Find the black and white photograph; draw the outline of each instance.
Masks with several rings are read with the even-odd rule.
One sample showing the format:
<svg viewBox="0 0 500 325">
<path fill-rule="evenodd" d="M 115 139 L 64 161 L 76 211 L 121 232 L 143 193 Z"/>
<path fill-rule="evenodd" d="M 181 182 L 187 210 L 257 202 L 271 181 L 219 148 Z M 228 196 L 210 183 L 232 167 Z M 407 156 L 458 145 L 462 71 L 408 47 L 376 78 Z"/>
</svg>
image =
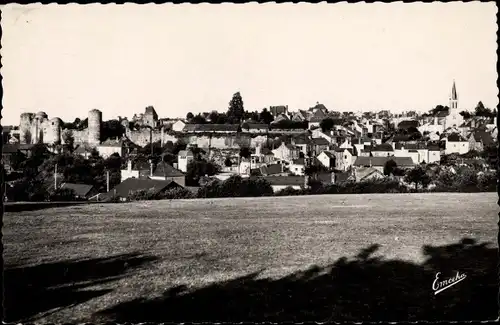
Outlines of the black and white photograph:
<svg viewBox="0 0 500 325">
<path fill-rule="evenodd" d="M 499 320 L 499 254 L 498 137 L 497 6 L 495 2 L 355 3 L 133 4 L 1 4 L 1 83 L 2 177 L 3 321 L 7 323 L 187 323 L 491 321 Z"/>
</svg>

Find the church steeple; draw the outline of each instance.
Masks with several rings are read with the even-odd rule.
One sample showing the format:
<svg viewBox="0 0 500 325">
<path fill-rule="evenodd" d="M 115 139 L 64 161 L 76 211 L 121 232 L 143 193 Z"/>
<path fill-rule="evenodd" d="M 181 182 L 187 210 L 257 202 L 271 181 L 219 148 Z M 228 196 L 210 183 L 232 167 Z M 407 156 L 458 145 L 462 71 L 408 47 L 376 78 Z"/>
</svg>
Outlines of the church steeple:
<svg viewBox="0 0 500 325">
<path fill-rule="evenodd" d="M 451 97 L 452 100 L 458 100 L 457 91 L 456 93 L 456 88 L 455 79 L 453 82 Z"/>
<path fill-rule="evenodd" d="M 449 102 L 449 106 L 450 110 L 458 109 L 458 93 L 457 95 L 455 80 L 453 80 L 452 90 L 450 96 Z"/>
</svg>

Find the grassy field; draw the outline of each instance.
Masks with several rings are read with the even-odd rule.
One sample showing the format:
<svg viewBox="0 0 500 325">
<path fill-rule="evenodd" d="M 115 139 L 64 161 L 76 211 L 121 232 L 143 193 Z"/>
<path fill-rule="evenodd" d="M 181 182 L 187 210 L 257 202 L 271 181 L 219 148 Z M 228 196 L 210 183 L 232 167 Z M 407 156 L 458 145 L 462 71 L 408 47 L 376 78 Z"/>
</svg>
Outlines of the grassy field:
<svg viewBox="0 0 500 325">
<path fill-rule="evenodd" d="M 33 320 L 37 322 L 162 321 L 203 321 L 416 320 L 495 319 L 497 315 L 498 278 L 495 273 L 497 260 L 498 209 L 496 193 L 462 194 L 458 193 L 426 194 L 384 194 L 157 201 L 116 204 L 76 206 L 4 214 L 5 302 L 7 321 Z M 437 295 L 431 289 L 436 272 L 442 272 L 443 279 L 456 275 L 456 270 L 467 275 L 466 280 Z"/>
</svg>

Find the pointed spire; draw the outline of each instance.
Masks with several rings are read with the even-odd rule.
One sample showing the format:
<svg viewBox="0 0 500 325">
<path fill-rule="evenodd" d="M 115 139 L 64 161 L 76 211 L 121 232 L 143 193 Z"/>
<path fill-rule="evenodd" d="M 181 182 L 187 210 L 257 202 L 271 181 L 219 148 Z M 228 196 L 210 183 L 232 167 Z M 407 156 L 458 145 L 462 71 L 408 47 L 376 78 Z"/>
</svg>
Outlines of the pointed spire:
<svg viewBox="0 0 500 325">
<path fill-rule="evenodd" d="M 456 80 L 453 80 L 453 84 L 452 89 L 451 98 L 452 100 L 456 100 L 458 99 L 457 96 L 455 81 Z"/>
</svg>

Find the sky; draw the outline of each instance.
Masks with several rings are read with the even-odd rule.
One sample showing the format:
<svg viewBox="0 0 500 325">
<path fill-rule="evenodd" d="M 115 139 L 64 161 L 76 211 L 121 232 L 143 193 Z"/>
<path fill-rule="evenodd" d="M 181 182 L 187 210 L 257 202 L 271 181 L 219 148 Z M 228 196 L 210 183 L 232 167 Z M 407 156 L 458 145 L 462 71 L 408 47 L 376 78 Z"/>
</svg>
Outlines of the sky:
<svg viewBox="0 0 500 325">
<path fill-rule="evenodd" d="M 447 105 L 452 84 L 455 79 L 462 109 L 473 110 L 479 100 L 492 109 L 498 104 L 496 40 L 496 6 L 494 2 L 415 3 L 367 4 L 269 4 L 137 5 L 133 4 L 117 5 L 2 5 L 2 27 L 3 125 L 19 124 L 20 113 L 41 111 L 69 122 L 78 117 L 86 117 L 89 110 L 96 108 L 102 111 L 104 120 L 144 112 L 145 107 L 153 105 L 160 117 L 185 117 L 188 112 L 226 111 L 233 94 L 240 91 L 246 110 L 252 111 L 275 105 L 288 105 L 290 111 L 309 108 L 320 102 L 331 110 L 346 111 L 390 110 L 395 113 L 410 110 L 426 111 L 439 104 Z"/>
</svg>

